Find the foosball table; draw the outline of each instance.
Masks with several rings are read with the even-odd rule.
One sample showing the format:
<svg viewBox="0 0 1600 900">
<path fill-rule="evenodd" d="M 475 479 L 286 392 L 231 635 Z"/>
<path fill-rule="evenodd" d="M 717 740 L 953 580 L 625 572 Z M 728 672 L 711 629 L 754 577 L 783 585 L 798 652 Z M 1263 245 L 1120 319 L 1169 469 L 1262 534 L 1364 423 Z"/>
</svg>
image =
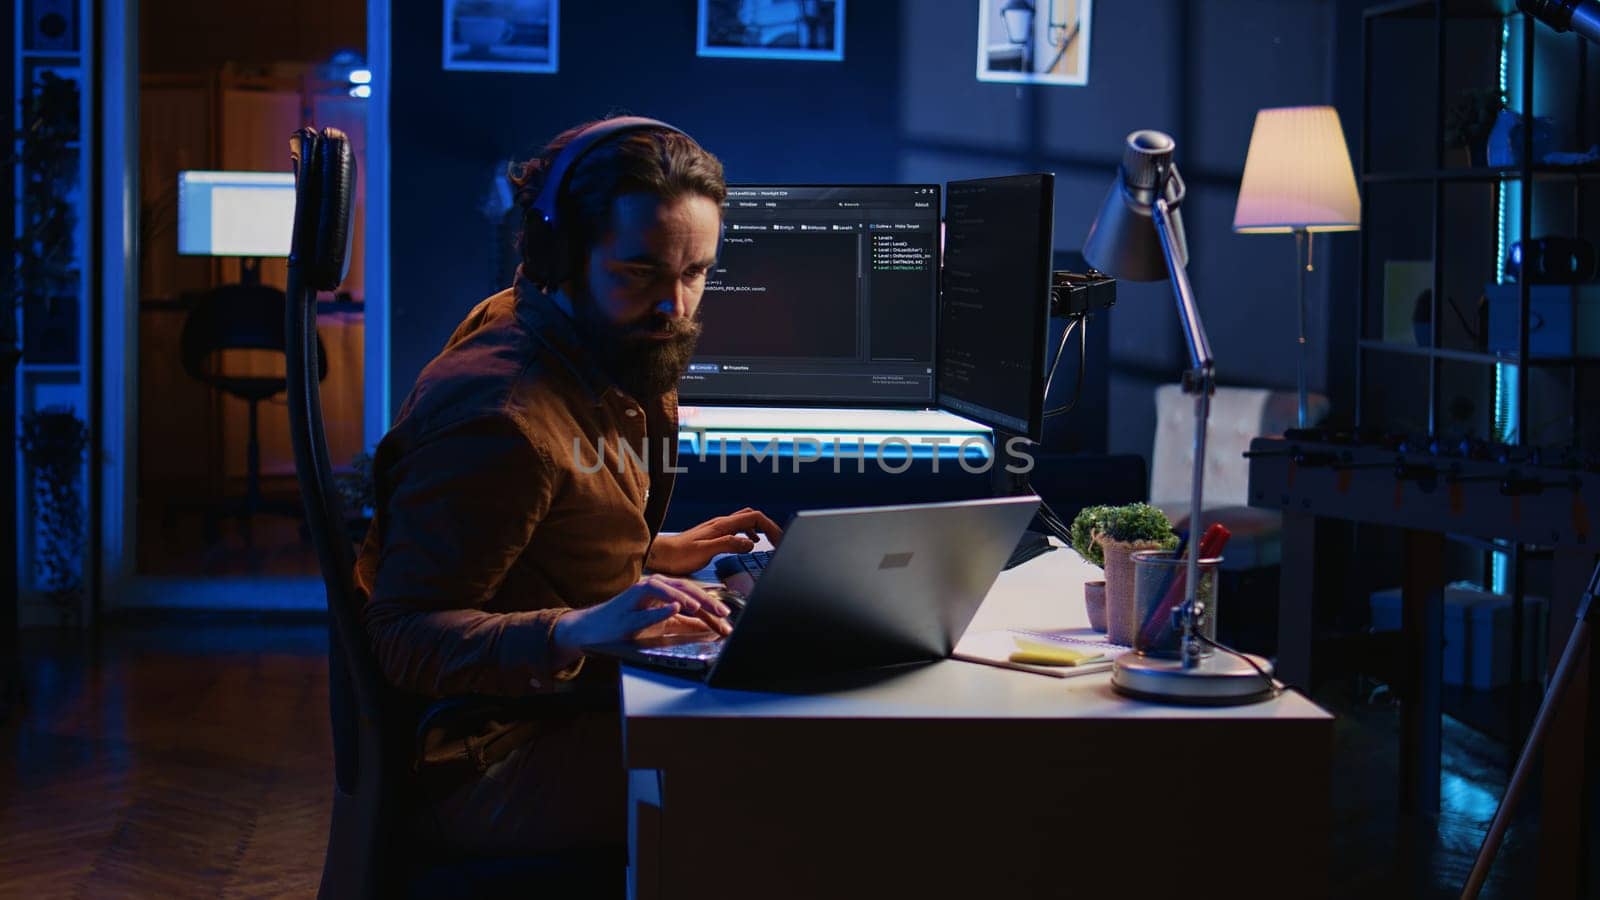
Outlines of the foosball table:
<svg viewBox="0 0 1600 900">
<path fill-rule="evenodd" d="M 1405 571 L 1401 595 L 1403 641 L 1406 657 L 1402 681 L 1401 809 L 1430 820 L 1439 808 L 1446 534 L 1535 546 L 1551 553 L 1554 581 L 1547 627 L 1552 666 L 1566 642 L 1600 546 L 1600 456 L 1558 448 L 1521 447 L 1475 441 L 1303 429 L 1290 431 L 1281 439 L 1255 439 L 1249 452 L 1249 504 L 1283 513 L 1277 673 L 1284 682 L 1309 688 L 1312 654 L 1315 523 L 1321 517 L 1404 529 Z M 1584 876 L 1589 765 L 1585 754 L 1600 666 L 1578 672 L 1556 711 L 1544 748 L 1539 880 L 1540 896 L 1576 897 Z M 1520 598 L 1513 616 L 1513 645 L 1520 653 L 1522 620 Z"/>
</svg>

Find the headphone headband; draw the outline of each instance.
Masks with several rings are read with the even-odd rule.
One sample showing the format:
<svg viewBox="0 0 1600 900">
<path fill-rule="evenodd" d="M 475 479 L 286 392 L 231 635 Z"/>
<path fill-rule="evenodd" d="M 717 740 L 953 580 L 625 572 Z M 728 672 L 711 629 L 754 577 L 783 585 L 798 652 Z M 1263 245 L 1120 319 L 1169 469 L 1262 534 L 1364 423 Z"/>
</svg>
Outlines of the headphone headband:
<svg viewBox="0 0 1600 900">
<path fill-rule="evenodd" d="M 548 290 L 559 285 L 571 274 L 573 243 L 558 219 L 560 201 L 577 166 L 592 150 L 619 135 L 639 130 L 656 130 L 684 134 L 681 130 L 665 122 L 645 117 L 621 116 L 598 122 L 582 130 L 562 148 L 551 163 L 536 200 L 529 208 L 524 218 L 525 250 L 524 271 L 533 281 Z"/>
<path fill-rule="evenodd" d="M 683 134 L 681 130 L 667 123 L 646 117 L 620 116 L 595 123 L 578 134 L 564 147 L 552 163 L 536 200 L 530 209 L 530 214 L 537 213 L 548 225 L 555 226 L 559 201 L 578 163 L 593 149 L 620 134 L 639 130 L 654 129 Z"/>
</svg>

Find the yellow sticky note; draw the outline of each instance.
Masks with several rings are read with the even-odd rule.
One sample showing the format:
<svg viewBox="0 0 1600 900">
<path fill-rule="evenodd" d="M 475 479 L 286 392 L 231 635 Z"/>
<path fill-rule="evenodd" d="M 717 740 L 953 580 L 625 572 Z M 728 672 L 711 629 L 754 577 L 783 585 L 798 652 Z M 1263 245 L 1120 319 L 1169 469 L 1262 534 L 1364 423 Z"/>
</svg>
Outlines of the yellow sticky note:
<svg viewBox="0 0 1600 900">
<path fill-rule="evenodd" d="M 1105 659 L 1103 653 L 1080 651 L 1052 644 L 1016 638 L 1015 642 L 1018 649 L 1010 655 L 1009 661 L 1026 664 L 1054 666 L 1077 666 Z"/>
</svg>

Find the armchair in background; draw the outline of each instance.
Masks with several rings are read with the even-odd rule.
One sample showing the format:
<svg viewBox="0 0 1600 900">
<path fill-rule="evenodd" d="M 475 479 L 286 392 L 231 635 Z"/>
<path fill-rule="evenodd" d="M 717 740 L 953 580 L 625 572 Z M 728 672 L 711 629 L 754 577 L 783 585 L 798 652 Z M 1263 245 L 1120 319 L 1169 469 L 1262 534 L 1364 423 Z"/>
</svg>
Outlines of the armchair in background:
<svg viewBox="0 0 1600 900">
<path fill-rule="evenodd" d="M 1253 438 L 1280 435 L 1298 424 L 1298 393 L 1257 388 L 1218 387 L 1213 397 L 1208 425 L 1204 523 L 1221 522 L 1232 534 L 1223 555 L 1223 591 L 1219 599 L 1218 627 L 1224 640 L 1252 652 L 1266 652 L 1276 645 L 1276 572 L 1282 556 L 1282 517 L 1279 511 L 1255 508 L 1248 505 L 1249 466 L 1244 454 Z M 1150 502 L 1165 511 L 1179 531 L 1186 530 L 1193 462 L 1194 402 L 1177 384 L 1168 384 L 1156 389 L 1157 423 L 1151 462 Z M 1316 426 L 1329 414 L 1329 398 L 1313 392 L 1307 399 L 1308 426 Z"/>
</svg>

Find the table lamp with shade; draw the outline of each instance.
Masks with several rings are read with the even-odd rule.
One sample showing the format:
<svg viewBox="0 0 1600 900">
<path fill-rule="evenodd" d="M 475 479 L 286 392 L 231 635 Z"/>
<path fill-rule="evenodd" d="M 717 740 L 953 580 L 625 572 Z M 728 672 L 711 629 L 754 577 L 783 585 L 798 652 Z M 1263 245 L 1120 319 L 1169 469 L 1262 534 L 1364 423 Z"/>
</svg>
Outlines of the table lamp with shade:
<svg viewBox="0 0 1600 900">
<path fill-rule="evenodd" d="M 1294 233 L 1298 274 L 1298 319 L 1299 323 L 1297 375 L 1299 428 L 1307 427 L 1306 279 L 1313 266 L 1313 235 L 1318 232 L 1355 231 L 1360 226 L 1360 200 L 1342 127 L 1335 109 L 1326 105 L 1262 109 L 1256 114 L 1233 224 L 1236 233 Z"/>
</svg>

